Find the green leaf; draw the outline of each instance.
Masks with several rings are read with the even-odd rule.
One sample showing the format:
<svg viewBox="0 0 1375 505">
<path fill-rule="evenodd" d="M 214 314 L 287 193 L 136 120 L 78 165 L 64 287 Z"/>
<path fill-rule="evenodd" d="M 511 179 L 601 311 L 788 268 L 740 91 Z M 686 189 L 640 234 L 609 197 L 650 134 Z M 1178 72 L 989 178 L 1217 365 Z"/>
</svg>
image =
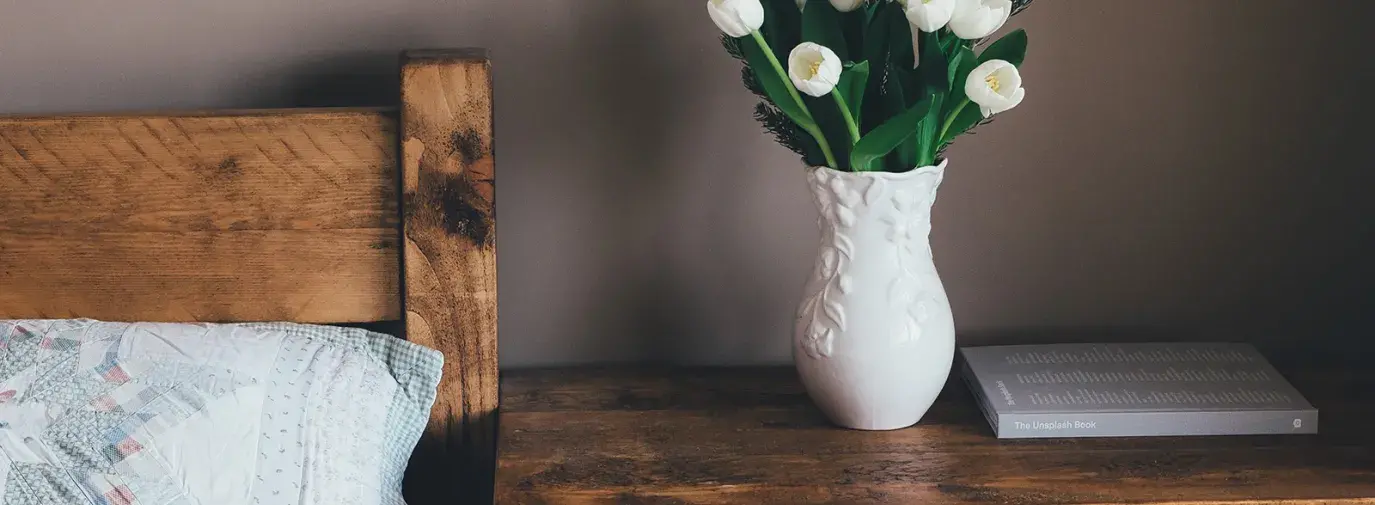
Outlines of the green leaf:
<svg viewBox="0 0 1375 505">
<path fill-rule="evenodd" d="M 872 26 L 873 20 L 879 13 L 889 2 L 871 2 L 864 8 L 865 16 L 865 22 L 866 26 Z"/>
<path fill-rule="evenodd" d="M 861 131 L 869 131 L 897 112 L 903 110 L 906 106 L 890 107 L 885 96 L 884 86 L 888 75 L 888 33 L 890 25 L 890 16 L 901 16 L 901 6 L 891 2 L 872 2 L 869 7 L 876 11 L 876 17 L 871 19 L 864 36 L 863 60 L 871 64 L 866 94 L 867 98 L 863 108 L 864 113 L 861 120 Z"/>
<path fill-rule="evenodd" d="M 919 48 L 914 47 L 913 28 L 903 15 L 896 15 L 890 21 L 891 25 L 889 34 L 890 48 L 890 80 L 896 80 L 901 87 L 910 104 L 915 103 L 916 99 L 927 95 L 926 84 L 922 77 L 922 69 L 916 66 L 918 62 L 913 53 Z"/>
<path fill-rule="evenodd" d="M 836 53 L 842 61 L 850 61 L 848 49 L 842 27 L 841 18 L 842 14 L 838 11 L 826 0 L 811 0 L 802 12 L 802 29 L 801 36 L 803 42 L 812 42 L 827 47 Z"/>
<path fill-rule="evenodd" d="M 991 44 L 979 55 L 979 62 L 983 63 L 992 60 L 1004 60 L 1019 68 L 1024 61 L 1027 49 L 1028 39 L 1026 31 L 1021 28 L 1009 33 Z"/>
<path fill-rule="evenodd" d="M 904 110 L 908 107 L 908 98 L 897 79 L 894 77 L 878 83 L 882 86 L 883 90 L 884 106 L 888 110 L 900 112 Z M 892 72 L 890 68 L 890 77 Z"/>
<path fill-rule="evenodd" d="M 900 114 L 908 108 L 908 103 L 917 101 L 915 96 L 907 96 L 895 75 L 884 84 L 885 92 L 883 96 L 885 102 L 885 111 L 893 111 L 885 121 L 879 121 L 872 131 L 876 130 L 879 126 Z M 918 156 L 918 145 L 914 142 L 903 142 L 887 156 L 888 166 L 894 170 L 898 170 L 904 166 L 912 166 L 916 163 Z"/>
<path fill-rule="evenodd" d="M 792 97 L 788 90 L 788 85 L 774 68 L 761 46 L 753 40 L 741 40 L 741 47 L 747 62 L 764 89 L 769 101 L 796 123 L 804 128 L 815 128 L 815 123 L 810 115 Z"/>
<path fill-rule="evenodd" d="M 942 124 L 942 117 L 941 110 L 946 94 L 944 92 L 933 95 L 930 109 L 921 122 L 916 138 L 919 144 L 919 158 L 916 162 L 915 166 L 926 166 L 935 164 L 935 155 L 941 145 L 941 139 L 938 138 Z"/>
<path fill-rule="evenodd" d="M 772 9 L 772 13 L 777 14 L 791 14 L 795 16 L 800 16 L 801 9 L 797 4 L 795 0 L 764 0 L 763 3 L 766 9 Z"/>
<path fill-rule="evenodd" d="M 884 123 L 865 136 L 855 145 L 850 154 L 851 168 L 855 171 L 874 171 L 874 162 L 884 157 L 918 132 L 919 124 L 929 111 L 932 105 L 930 97 L 922 100 L 915 105 Z"/>
<path fill-rule="evenodd" d="M 1018 67 L 1024 62 L 1028 42 L 1026 31 L 1019 29 L 1008 34 L 991 44 L 977 57 L 973 57 L 972 51 L 964 49 L 958 57 L 960 64 L 953 80 L 951 97 L 945 106 L 946 111 L 942 114 L 950 126 L 938 143 L 938 149 L 985 120 L 978 105 L 969 102 L 964 92 L 964 84 L 970 73 L 978 64 L 992 60 L 1004 60 Z"/>
<path fill-rule="evenodd" d="M 964 41 L 955 36 L 947 30 L 943 30 L 937 31 L 940 35 L 940 43 L 943 51 L 947 54 L 957 51 L 956 46 L 964 46 Z"/>
<path fill-rule="evenodd" d="M 922 78 L 922 83 L 925 89 L 925 94 L 943 93 L 949 90 L 949 63 L 940 46 L 940 38 L 939 31 L 923 35 L 921 54 L 918 70 Z"/>
<path fill-rule="evenodd" d="M 960 49 L 960 53 L 956 57 L 959 63 L 952 78 L 951 91 L 949 96 L 944 106 L 943 117 L 948 118 L 950 113 L 958 104 L 967 98 L 964 90 L 966 81 L 969 75 L 979 63 L 978 58 L 971 49 L 965 47 Z"/>
<path fill-rule="evenodd" d="M 871 7 L 867 5 L 848 13 L 841 13 L 840 18 L 845 43 L 851 61 L 855 62 L 864 61 L 865 39 L 869 24 L 869 18 L 867 14 Z"/>
<path fill-rule="evenodd" d="M 956 53 L 947 66 L 947 87 L 953 91 L 956 82 L 956 78 L 965 57 L 966 52 L 962 51 Z M 963 83 L 961 83 L 961 88 L 963 87 Z M 960 94 L 963 94 L 962 89 Z"/>
<path fill-rule="evenodd" d="M 890 56 L 889 60 L 895 69 L 910 71 L 915 65 L 913 41 L 910 25 L 904 15 L 895 15 L 889 17 L 888 41 Z"/>
<path fill-rule="evenodd" d="M 801 42 L 802 13 L 799 9 L 795 0 L 765 0 L 762 2 L 765 12 L 765 22 L 760 31 L 764 34 L 776 55 L 781 61 L 786 61 L 789 52 Z"/>
<path fill-rule="evenodd" d="M 865 30 L 862 60 L 873 62 L 876 68 L 886 62 L 889 50 L 888 45 L 888 36 L 891 24 L 890 19 L 891 15 L 901 16 L 901 7 L 889 2 L 874 2 L 870 4 L 869 9 L 877 13 L 877 17 L 871 17 Z"/>
<path fill-rule="evenodd" d="M 967 102 L 965 106 L 960 110 L 955 120 L 951 123 L 951 127 L 939 142 L 940 147 L 954 140 L 954 138 L 966 132 L 984 120 L 979 104 Z"/>
<path fill-rule="evenodd" d="M 861 121 L 862 113 L 861 113 L 870 71 L 870 63 L 866 61 L 851 65 L 843 71 L 836 92 L 839 92 L 847 104 L 857 123 Z"/>
</svg>

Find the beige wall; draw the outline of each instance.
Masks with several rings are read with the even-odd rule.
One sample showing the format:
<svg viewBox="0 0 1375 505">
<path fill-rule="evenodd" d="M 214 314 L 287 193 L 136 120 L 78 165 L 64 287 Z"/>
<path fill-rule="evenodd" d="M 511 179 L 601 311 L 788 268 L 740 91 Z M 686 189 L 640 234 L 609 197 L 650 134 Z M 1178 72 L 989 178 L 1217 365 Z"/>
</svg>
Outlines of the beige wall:
<svg viewBox="0 0 1375 505">
<path fill-rule="evenodd" d="M 794 157 L 759 134 L 750 117 L 751 98 L 737 83 L 737 65 L 721 52 L 699 0 L 269 0 L 191 1 L 0 0 L 0 112 L 382 104 L 393 95 L 395 53 L 405 47 L 481 45 L 493 48 L 497 77 L 500 214 L 501 353 L 504 365 L 645 359 L 719 363 L 785 361 L 790 320 L 816 240 L 813 216 Z M 1370 297 L 1372 142 L 1368 131 L 1375 77 L 1366 34 L 1375 3 L 1367 0 L 1042 0 L 1012 23 L 1031 31 L 1026 105 L 959 142 L 935 214 L 934 251 L 953 304 L 963 344 L 1003 339 L 1110 338 L 1161 328 L 1282 342 L 1371 342 L 1358 331 L 1371 326 Z"/>
</svg>

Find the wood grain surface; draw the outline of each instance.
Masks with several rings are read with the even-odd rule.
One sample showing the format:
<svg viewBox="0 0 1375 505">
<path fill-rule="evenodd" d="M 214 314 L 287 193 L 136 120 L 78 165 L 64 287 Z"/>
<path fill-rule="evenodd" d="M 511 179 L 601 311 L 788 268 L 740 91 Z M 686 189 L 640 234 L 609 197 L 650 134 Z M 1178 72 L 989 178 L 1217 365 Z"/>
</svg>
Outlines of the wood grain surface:
<svg viewBox="0 0 1375 505">
<path fill-rule="evenodd" d="M 401 151 L 404 228 L 405 319 L 407 339 L 445 352 L 444 376 L 428 430 L 414 457 L 408 497 L 413 503 L 490 503 L 495 461 L 495 413 L 497 406 L 497 285 L 492 93 L 490 66 L 484 52 L 475 50 L 421 51 L 407 53 L 402 69 Z"/>
<path fill-rule="evenodd" d="M 890 432 L 859 432 L 831 427 L 809 401 L 790 368 L 694 369 L 665 370 L 581 369 L 507 372 L 503 387 L 497 502 L 504 504 L 708 504 L 771 503 L 1074 504 L 1157 503 L 1162 504 L 1375 503 L 1375 446 L 1368 421 L 1375 412 L 1374 381 L 1331 368 L 1281 368 L 1323 413 L 1322 435 L 1307 436 L 996 440 L 964 386 L 954 381 L 918 426 Z"/>
<path fill-rule="evenodd" d="M 0 119 L 0 318 L 86 317 L 109 320 L 362 322 L 400 319 L 395 120 L 382 110 L 319 110 L 241 111 L 164 115 L 68 116 Z"/>
</svg>

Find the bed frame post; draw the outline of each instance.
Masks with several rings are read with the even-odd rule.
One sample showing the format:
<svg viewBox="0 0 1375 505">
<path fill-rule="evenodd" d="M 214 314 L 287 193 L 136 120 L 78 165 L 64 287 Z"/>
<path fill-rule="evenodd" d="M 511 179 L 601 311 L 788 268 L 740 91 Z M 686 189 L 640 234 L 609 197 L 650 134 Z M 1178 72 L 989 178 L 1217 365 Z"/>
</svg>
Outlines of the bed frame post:
<svg viewBox="0 0 1375 505">
<path fill-rule="evenodd" d="M 400 149 L 403 222 L 404 319 L 406 339 L 442 351 L 446 357 L 443 376 L 427 433 L 413 457 L 407 498 L 414 503 L 490 503 L 495 463 L 495 432 L 498 401 L 497 318 L 497 284 L 492 93 L 490 64 L 483 49 L 404 52 L 401 73 Z"/>
</svg>

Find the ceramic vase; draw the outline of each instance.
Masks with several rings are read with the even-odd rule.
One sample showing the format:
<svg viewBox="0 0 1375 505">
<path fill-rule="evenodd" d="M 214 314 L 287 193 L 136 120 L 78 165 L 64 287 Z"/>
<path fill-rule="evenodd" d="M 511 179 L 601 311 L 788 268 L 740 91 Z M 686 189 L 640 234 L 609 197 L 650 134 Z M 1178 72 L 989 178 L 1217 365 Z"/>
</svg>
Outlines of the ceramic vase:
<svg viewBox="0 0 1375 505">
<path fill-rule="evenodd" d="M 794 362 L 809 396 L 834 423 L 847 428 L 866 430 L 892 430 L 914 425 L 921 419 L 946 383 L 954 354 L 954 329 L 951 308 L 935 267 L 929 243 L 930 212 L 947 162 L 906 172 L 843 172 L 823 167 L 807 169 L 806 176 L 820 214 L 821 243 L 814 268 L 805 287 L 805 295 L 797 314 L 793 343 Z"/>
</svg>

